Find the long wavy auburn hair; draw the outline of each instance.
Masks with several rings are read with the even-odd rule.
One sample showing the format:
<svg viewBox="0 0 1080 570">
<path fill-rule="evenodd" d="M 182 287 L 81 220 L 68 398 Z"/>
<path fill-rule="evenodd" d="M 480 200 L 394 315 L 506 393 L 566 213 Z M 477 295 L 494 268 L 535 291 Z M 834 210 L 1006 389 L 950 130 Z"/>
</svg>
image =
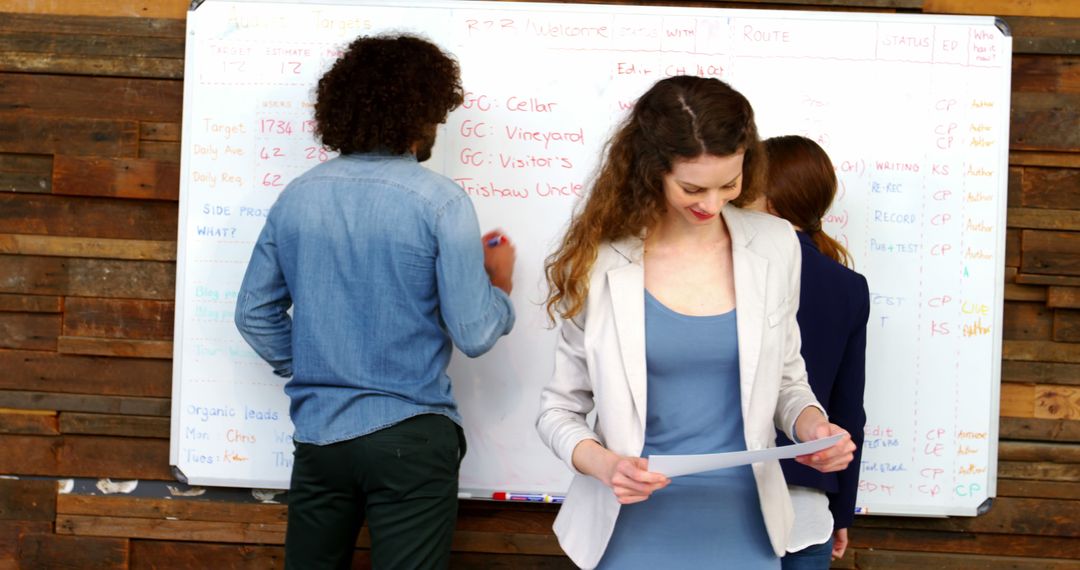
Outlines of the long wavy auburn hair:
<svg viewBox="0 0 1080 570">
<path fill-rule="evenodd" d="M 758 195 L 764 178 L 765 160 L 751 105 L 745 97 L 722 80 L 687 76 L 676 76 L 659 81 L 638 99 L 631 111 L 607 145 L 604 159 L 586 198 L 577 208 L 559 247 L 544 263 L 549 290 L 544 306 L 552 322 L 559 316 L 568 320 L 583 311 L 588 293 L 590 272 L 601 244 L 633 236 L 641 236 L 655 225 L 667 210 L 662 177 L 671 172 L 674 161 L 692 159 L 705 155 L 726 156 L 745 151 L 741 194 L 732 203 L 739 206 L 752 202 Z"/>
<path fill-rule="evenodd" d="M 821 221 L 834 200 L 838 183 L 834 167 L 824 149 L 811 139 L 795 135 L 768 138 L 763 144 L 768 160 L 766 199 L 771 209 L 778 215 L 798 227 L 809 236 L 822 254 L 850 268 L 852 260 L 849 253 L 843 245 L 822 230 Z"/>
</svg>

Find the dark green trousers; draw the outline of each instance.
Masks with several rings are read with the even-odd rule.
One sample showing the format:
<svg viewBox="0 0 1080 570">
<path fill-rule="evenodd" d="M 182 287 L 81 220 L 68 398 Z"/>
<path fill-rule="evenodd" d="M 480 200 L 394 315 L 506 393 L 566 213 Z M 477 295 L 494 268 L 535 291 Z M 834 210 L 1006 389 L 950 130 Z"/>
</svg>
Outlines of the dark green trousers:
<svg viewBox="0 0 1080 570">
<path fill-rule="evenodd" d="M 426 414 L 411 418 L 388 428 L 354 439 L 324 446 L 296 443 L 290 490 L 286 542 L 286 570 L 349 569 L 358 534 L 366 519 L 370 531 L 372 566 L 377 569 L 447 568 L 451 541 L 456 520 L 459 464 L 466 448 L 460 428 L 444 415 Z"/>
</svg>

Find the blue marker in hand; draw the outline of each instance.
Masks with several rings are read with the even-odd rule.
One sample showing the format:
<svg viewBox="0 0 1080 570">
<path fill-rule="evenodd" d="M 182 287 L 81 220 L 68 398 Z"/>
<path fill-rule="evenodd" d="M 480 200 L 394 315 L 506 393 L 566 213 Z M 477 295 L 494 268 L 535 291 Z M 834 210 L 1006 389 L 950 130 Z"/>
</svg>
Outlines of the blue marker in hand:
<svg viewBox="0 0 1080 570">
<path fill-rule="evenodd" d="M 492 237 L 487 241 L 487 245 L 489 248 L 493 248 L 506 241 L 506 237 L 500 234 Z"/>
</svg>

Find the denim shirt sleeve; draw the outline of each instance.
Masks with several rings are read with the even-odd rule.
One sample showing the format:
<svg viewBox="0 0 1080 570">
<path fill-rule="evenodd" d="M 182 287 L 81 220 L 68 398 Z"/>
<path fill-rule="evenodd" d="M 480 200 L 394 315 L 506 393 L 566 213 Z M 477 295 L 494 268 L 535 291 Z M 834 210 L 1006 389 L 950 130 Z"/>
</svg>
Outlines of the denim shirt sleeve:
<svg viewBox="0 0 1080 570">
<path fill-rule="evenodd" d="M 238 295 L 234 317 L 237 329 L 254 351 L 272 366 L 276 375 L 291 378 L 293 361 L 291 340 L 292 320 L 287 311 L 293 305 L 283 272 L 278 260 L 274 228 L 274 219 L 271 212 L 255 246 Z"/>
<path fill-rule="evenodd" d="M 490 350 L 498 338 L 510 332 L 515 320 L 514 310 L 509 298 L 503 291 L 493 286 L 484 268 L 484 258 L 478 221 L 471 201 L 463 195 L 446 204 L 436 219 L 435 232 L 438 248 L 436 271 L 441 314 L 453 343 L 469 357 L 476 357 Z"/>
</svg>

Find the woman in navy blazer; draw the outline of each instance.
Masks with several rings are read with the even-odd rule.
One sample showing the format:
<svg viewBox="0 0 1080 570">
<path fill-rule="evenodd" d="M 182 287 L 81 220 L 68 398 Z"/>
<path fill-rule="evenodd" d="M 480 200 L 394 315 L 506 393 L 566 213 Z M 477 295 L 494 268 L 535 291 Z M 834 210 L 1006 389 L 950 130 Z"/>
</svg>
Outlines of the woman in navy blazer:
<svg viewBox="0 0 1080 570">
<path fill-rule="evenodd" d="M 857 447 L 853 461 L 842 472 L 822 473 L 790 460 L 781 461 L 781 465 L 791 493 L 796 518 L 783 565 L 784 570 L 809 569 L 828 569 L 831 557 L 841 558 L 848 543 L 847 530 L 853 520 L 859 475 L 865 418 L 864 402 L 866 327 L 869 314 L 869 295 L 866 278 L 848 268 L 850 256 L 842 245 L 821 230 L 821 220 L 833 201 L 837 188 L 834 168 L 824 150 L 812 140 L 798 136 L 782 136 L 764 140 L 768 163 L 768 181 L 764 195 L 754 206 L 785 219 L 796 228 L 802 251 L 800 303 L 797 318 L 802 338 L 801 353 L 805 361 L 811 388 L 833 422 L 848 431 Z M 783 433 L 778 432 L 777 445 L 792 443 Z"/>
</svg>

